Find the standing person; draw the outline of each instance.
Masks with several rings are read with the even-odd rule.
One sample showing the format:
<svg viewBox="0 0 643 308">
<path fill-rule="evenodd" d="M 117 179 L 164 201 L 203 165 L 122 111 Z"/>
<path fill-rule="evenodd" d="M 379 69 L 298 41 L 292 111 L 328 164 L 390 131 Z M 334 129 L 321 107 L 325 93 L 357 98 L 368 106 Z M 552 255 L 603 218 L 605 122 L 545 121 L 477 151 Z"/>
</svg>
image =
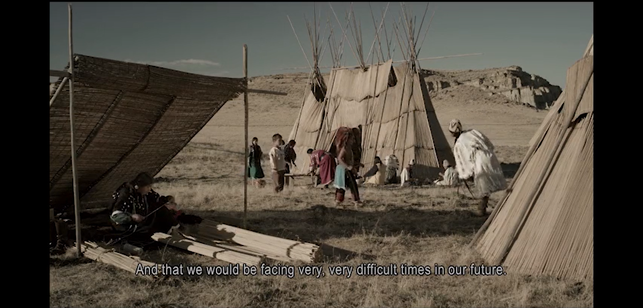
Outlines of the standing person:
<svg viewBox="0 0 643 308">
<path fill-rule="evenodd" d="M 343 130 L 339 128 L 337 134 L 336 150 L 339 152 L 337 157 L 338 161 L 335 174 L 334 185 L 336 189 L 335 205 L 340 205 L 344 201 L 345 193 L 348 187 L 351 192 L 355 206 L 358 206 L 362 204 L 359 194 L 358 187 L 356 181 L 356 172 L 355 159 L 353 156 L 353 148 L 355 140 L 352 130 Z"/>
<path fill-rule="evenodd" d="M 455 164 L 459 179 L 466 180 L 473 178 L 475 185 L 482 196 L 482 200 L 479 204 L 475 213 L 478 216 L 485 216 L 490 194 L 507 188 L 507 184 L 503 174 L 501 166 L 494 152 L 494 147 L 490 140 L 478 130 L 472 129 L 463 131 L 461 122 L 457 119 L 453 119 L 449 125 L 449 130 L 455 138 L 454 149 Z"/>
<path fill-rule="evenodd" d="M 252 142 L 249 153 L 248 176 L 253 180 L 253 184 L 257 187 L 263 187 L 265 183 L 263 179 L 265 176 L 261 164 L 263 153 L 261 148 L 258 144 L 258 138 L 253 136 Z"/>
<path fill-rule="evenodd" d="M 272 136 L 273 146 L 269 153 L 273 183 L 275 192 L 281 192 L 284 188 L 284 181 L 286 170 L 285 155 L 283 149 L 279 146 L 283 141 L 280 134 L 276 134 Z"/>
<path fill-rule="evenodd" d="M 296 162 L 295 164 L 296 158 L 297 156 L 295 151 L 294 148 L 296 144 L 295 140 L 290 140 L 284 147 L 285 160 L 286 164 L 286 173 L 289 174 L 291 173 L 293 168 L 291 167 L 297 167 Z M 289 185 L 289 177 L 285 177 L 285 185 Z"/>
<path fill-rule="evenodd" d="M 309 174 L 317 174 L 320 179 L 319 184 L 326 187 L 333 181 L 335 174 L 336 166 L 336 162 L 334 157 L 330 153 L 323 150 L 314 150 L 311 148 L 309 148 L 306 153 L 310 155 Z"/>
<path fill-rule="evenodd" d="M 457 185 L 459 181 L 458 177 L 458 173 L 448 160 L 444 160 L 443 165 L 444 170 L 445 168 L 445 173 L 439 173 L 443 180 L 436 180 L 435 183 L 436 185 L 445 186 L 453 186 Z"/>
</svg>

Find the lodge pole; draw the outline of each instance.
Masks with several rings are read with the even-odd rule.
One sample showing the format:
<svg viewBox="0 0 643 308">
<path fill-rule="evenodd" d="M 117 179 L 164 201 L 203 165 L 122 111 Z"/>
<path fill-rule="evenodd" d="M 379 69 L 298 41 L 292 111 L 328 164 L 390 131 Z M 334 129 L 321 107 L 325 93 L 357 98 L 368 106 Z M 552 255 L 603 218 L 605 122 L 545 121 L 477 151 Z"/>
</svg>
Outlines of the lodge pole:
<svg viewBox="0 0 643 308">
<path fill-rule="evenodd" d="M 243 174 L 244 178 L 244 203 L 243 224 L 243 228 L 247 230 L 247 203 L 248 179 L 249 161 L 248 134 L 249 118 L 248 113 L 249 109 L 248 102 L 248 79 L 247 46 L 245 43 L 243 46 L 243 68 L 245 88 L 244 93 L 244 147 L 245 151 L 244 160 L 244 166 L 245 166 Z"/>
<path fill-rule="evenodd" d="M 74 69 L 73 46 L 72 23 L 72 7 L 71 3 L 68 4 L 69 26 L 68 32 L 69 38 L 69 94 L 70 103 L 69 108 L 71 139 L 71 156 L 73 180 L 74 203 L 75 207 L 75 222 L 77 257 L 82 257 L 81 244 L 80 206 L 78 188 L 78 182 L 76 168 L 76 158 L 75 135 L 73 101 Z"/>
</svg>

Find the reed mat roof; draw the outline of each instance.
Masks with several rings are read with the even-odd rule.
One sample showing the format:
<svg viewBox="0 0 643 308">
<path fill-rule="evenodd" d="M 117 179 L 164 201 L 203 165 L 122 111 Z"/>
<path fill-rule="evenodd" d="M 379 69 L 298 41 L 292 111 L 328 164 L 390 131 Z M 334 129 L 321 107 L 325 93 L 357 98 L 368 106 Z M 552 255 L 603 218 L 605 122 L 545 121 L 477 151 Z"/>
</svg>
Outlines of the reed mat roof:
<svg viewBox="0 0 643 308">
<path fill-rule="evenodd" d="M 196 135 L 226 102 L 235 98 L 245 90 L 245 79 L 205 76 L 142 64 L 131 63 L 76 54 L 74 60 L 73 96 L 77 177 L 81 208 L 92 208 L 110 206 L 113 193 L 123 182 L 131 181 L 139 172 L 147 172 L 155 176 Z M 73 183 L 71 163 L 69 104 L 69 82 L 66 82 L 50 108 L 50 207 L 61 207 L 73 204 Z M 50 101 L 62 81 L 61 77 L 50 89 Z"/>
</svg>

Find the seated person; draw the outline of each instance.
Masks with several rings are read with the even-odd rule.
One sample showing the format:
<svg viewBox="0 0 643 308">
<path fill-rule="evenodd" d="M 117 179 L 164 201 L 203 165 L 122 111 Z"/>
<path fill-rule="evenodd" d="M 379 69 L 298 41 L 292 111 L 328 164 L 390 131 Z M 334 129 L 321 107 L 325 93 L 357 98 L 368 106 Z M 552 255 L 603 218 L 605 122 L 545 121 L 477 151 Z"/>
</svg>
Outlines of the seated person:
<svg viewBox="0 0 643 308">
<path fill-rule="evenodd" d="M 458 172 L 455 169 L 449 162 L 448 160 L 444 160 L 443 165 L 445 169 L 445 170 L 444 174 L 440 172 L 440 176 L 443 178 L 440 180 L 436 180 L 435 183 L 436 185 L 447 186 L 454 186 L 458 184 L 459 182 Z"/>
<path fill-rule="evenodd" d="M 386 172 L 385 184 L 390 184 L 397 183 L 398 179 L 397 171 L 398 171 L 399 166 L 399 162 L 397 158 L 394 154 L 390 154 L 392 155 L 389 155 L 385 158 Z"/>
<path fill-rule="evenodd" d="M 374 165 L 364 174 L 363 179 L 363 183 L 368 184 L 381 185 L 385 184 L 386 176 L 386 167 L 381 160 L 377 155 L 374 160 Z"/>
<path fill-rule="evenodd" d="M 148 236 L 158 232 L 169 233 L 173 227 L 177 227 L 180 223 L 189 224 L 200 223 L 202 219 L 199 216 L 187 215 L 176 209 L 176 204 L 172 196 L 162 196 L 152 189 L 153 177 L 147 173 L 140 173 L 134 180 L 122 184 L 113 195 L 114 201 L 112 208 L 112 213 L 109 218 L 116 230 L 125 231 L 134 226 L 138 227 L 135 232 Z"/>
<path fill-rule="evenodd" d="M 53 213 L 53 209 L 50 209 L 50 255 L 59 255 L 65 253 L 66 249 L 72 245 L 72 243 L 68 237 L 68 228 L 67 224 L 64 220 L 54 217 Z"/>
<path fill-rule="evenodd" d="M 415 164 L 415 160 L 413 158 L 409 163 L 406 168 L 404 168 L 400 176 L 400 182 L 402 187 L 405 186 L 413 185 L 417 183 L 417 181 L 414 177 L 413 170 L 413 168 Z"/>
</svg>

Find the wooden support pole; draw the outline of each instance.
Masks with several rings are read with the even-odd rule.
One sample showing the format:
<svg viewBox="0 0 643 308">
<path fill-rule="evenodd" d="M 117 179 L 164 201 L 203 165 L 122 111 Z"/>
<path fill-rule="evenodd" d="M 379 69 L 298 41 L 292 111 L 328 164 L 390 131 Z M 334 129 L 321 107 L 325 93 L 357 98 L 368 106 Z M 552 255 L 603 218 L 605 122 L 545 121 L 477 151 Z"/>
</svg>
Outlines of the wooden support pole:
<svg viewBox="0 0 643 308">
<path fill-rule="evenodd" d="M 65 84 L 65 83 L 69 81 L 69 79 L 68 77 L 64 77 L 63 79 L 56 90 L 56 91 L 50 100 L 50 107 L 56 99 L 59 94 L 63 88 Z"/>
<path fill-rule="evenodd" d="M 69 23 L 69 30 L 68 32 L 69 38 L 69 90 L 70 106 L 69 111 L 71 138 L 71 153 L 72 163 L 73 185 L 74 198 L 75 212 L 75 223 L 76 239 L 77 255 L 80 259 L 82 255 L 81 244 L 82 239 L 81 236 L 80 211 L 78 186 L 78 182 L 76 168 L 76 158 L 75 135 L 74 121 L 73 104 L 73 94 L 74 74 L 73 70 L 74 66 L 73 49 L 72 20 L 72 6 L 70 2 L 68 5 Z"/>
<path fill-rule="evenodd" d="M 276 95 L 287 96 L 288 94 L 284 92 L 270 91 L 266 90 L 254 89 L 248 89 L 247 91 L 248 93 L 267 94 Z"/>
<path fill-rule="evenodd" d="M 248 133 L 249 119 L 248 112 L 249 108 L 248 103 L 248 87 L 247 50 L 247 46 L 245 43 L 243 46 L 243 68 L 245 88 L 244 95 L 244 150 L 245 148 L 244 163 L 245 169 L 243 174 L 244 176 L 244 205 L 243 224 L 243 228 L 247 230 L 247 204 L 248 174 L 249 162 Z"/>
</svg>

